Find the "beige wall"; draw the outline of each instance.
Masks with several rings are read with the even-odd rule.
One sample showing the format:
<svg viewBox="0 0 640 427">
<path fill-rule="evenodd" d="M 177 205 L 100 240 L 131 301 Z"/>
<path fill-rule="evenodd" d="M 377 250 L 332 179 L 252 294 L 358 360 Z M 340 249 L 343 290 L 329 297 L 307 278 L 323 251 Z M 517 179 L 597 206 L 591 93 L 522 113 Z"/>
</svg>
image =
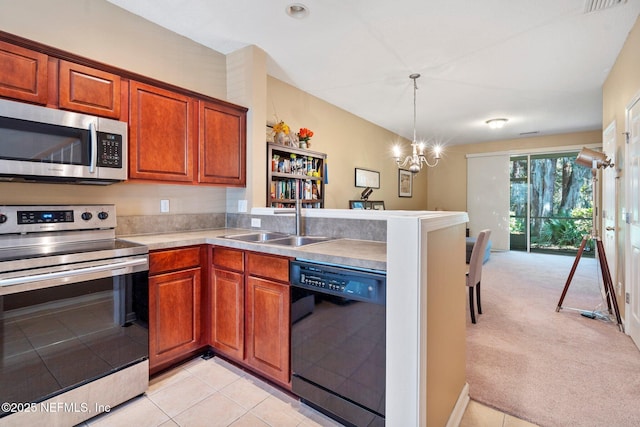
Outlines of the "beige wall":
<svg viewBox="0 0 640 427">
<path fill-rule="evenodd" d="M 363 189 L 354 186 L 356 167 L 373 170 L 380 172 L 381 188 L 374 190 L 369 200 L 383 200 L 387 209 L 423 210 L 427 208 L 427 174 L 423 171 L 417 175 L 413 184 L 413 198 L 398 198 L 398 170 L 392 158 L 391 147 L 399 136 L 283 82 L 274 78 L 269 77 L 267 81 L 267 121 L 273 123 L 277 119 L 285 121 L 295 131 L 303 127 L 313 130 L 315 135 L 311 140 L 311 150 L 322 152 L 328 154 L 329 183 L 326 188 L 325 208 L 348 208 L 348 200 L 359 199 Z M 266 166 L 254 165 L 255 169 L 260 168 L 266 175 Z M 409 149 L 406 141 L 405 152 Z"/>
<path fill-rule="evenodd" d="M 625 158 L 625 139 L 623 133 L 626 129 L 626 108 L 632 100 L 640 94 L 640 18 L 632 29 L 622 49 L 603 86 L 603 126 L 607 127 L 613 120 L 616 124 L 616 166 L 619 178 L 617 184 L 617 211 L 615 216 L 618 220 L 617 228 L 617 281 L 622 284 L 621 292 L 617 294 L 621 313 L 624 314 L 625 305 L 623 296 L 625 292 L 625 249 L 624 242 L 626 230 L 626 224 L 620 220 L 621 214 L 625 209 L 626 201 L 624 190 L 625 170 L 624 166 Z"/>
<path fill-rule="evenodd" d="M 467 289 L 463 282 L 466 269 L 463 256 L 451 256 L 451 254 L 462 254 L 465 250 L 464 236 L 465 228 L 463 224 L 428 233 L 427 245 L 438 250 L 427 250 L 427 325 L 428 331 L 426 349 L 427 353 L 426 402 L 420 402 L 427 407 L 427 426 L 445 426 L 466 383 L 466 316 L 467 310 L 465 296 Z"/>
<path fill-rule="evenodd" d="M 575 146 L 578 150 L 584 145 L 602 142 L 602 131 L 594 131 L 504 140 L 473 144 L 449 146 L 447 147 L 440 166 L 428 170 L 428 198 L 427 209 L 432 210 L 467 211 L 467 165 L 466 154 L 497 152 L 511 152 L 519 150 L 531 150 L 543 148 L 553 149 L 554 147 Z"/>
<path fill-rule="evenodd" d="M 54 47 L 221 99 L 226 99 L 226 59 L 223 55 L 142 19 L 105 1 L 87 0 L 24 0 L 20 1 L 0 0 L 0 29 L 7 32 Z M 45 203 L 115 203 L 120 215 L 160 214 L 160 199 L 170 199 L 171 213 L 191 213 L 224 212 L 226 193 L 225 188 L 123 183 L 105 187 L 52 184 L 32 184 L 0 183 L 0 204 Z"/>
<path fill-rule="evenodd" d="M 329 157 L 329 183 L 326 194 L 326 208 L 346 208 L 350 199 L 358 199 L 362 190 L 354 187 L 354 167 L 381 171 L 381 188 L 373 192 L 372 199 L 385 201 L 387 209 L 425 209 L 427 204 L 426 173 L 417 174 L 411 198 L 398 198 L 398 173 L 390 154 L 390 146 L 396 135 L 312 96 L 272 78 L 266 79 L 266 54 L 255 47 L 225 56 L 140 18 L 105 1 L 25 0 L 20 2 L 0 0 L 0 29 L 13 34 L 214 97 L 249 107 L 248 126 L 247 189 L 125 183 L 107 187 L 0 183 L 1 204 L 34 203 L 115 203 L 122 215 L 159 214 L 160 199 L 170 199 L 171 213 L 194 213 L 236 211 L 238 199 L 248 199 L 249 207 L 266 205 L 266 155 L 264 128 L 266 121 L 273 121 L 277 113 L 293 127 L 308 127 L 316 132 L 312 149 L 327 153 Z M 110 23 L 114 26 L 100 27 L 99 22 Z"/>
</svg>

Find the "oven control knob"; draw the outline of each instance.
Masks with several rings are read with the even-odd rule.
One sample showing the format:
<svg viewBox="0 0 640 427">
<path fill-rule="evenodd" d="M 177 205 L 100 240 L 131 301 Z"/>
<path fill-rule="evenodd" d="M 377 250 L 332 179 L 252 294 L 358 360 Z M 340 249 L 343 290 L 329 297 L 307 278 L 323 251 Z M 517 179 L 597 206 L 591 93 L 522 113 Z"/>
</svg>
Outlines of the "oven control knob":
<svg viewBox="0 0 640 427">
<path fill-rule="evenodd" d="M 107 212 L 103 211 L 102 211 L 98 213 L 98 218 L 101 220 L 106 220 L 108 218 L 109 214 Z"/>
<path fill-rule="evenodd" d="M 4 214 L 0 214 L 0 224 L 5 223 L 7 220 L 7 216 Z"/>
<path fill-rule="evenodd" d="M 91 219 L 93 215 L 89 212 L 84 212 L 81 214 L 81 218 L 86 221 L 92 220 Z"/>
</svg>

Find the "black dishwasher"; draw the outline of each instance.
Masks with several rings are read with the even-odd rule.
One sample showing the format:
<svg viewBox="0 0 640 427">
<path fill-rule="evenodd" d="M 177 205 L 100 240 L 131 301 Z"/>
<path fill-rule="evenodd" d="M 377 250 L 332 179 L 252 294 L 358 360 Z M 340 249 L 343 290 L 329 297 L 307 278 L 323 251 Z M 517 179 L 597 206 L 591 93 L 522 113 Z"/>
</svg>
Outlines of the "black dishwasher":
<svg viewBox="0 0 640 427">
<path fill-rule="evenodd" d="M 385 402 L 385 329 L 386 273 L 297 260 L 290 263 L 291 297 L 291 345 L 292 391 L 306 403 L 346 425 L 361 426 L 384 426 Z"/>
</svg>

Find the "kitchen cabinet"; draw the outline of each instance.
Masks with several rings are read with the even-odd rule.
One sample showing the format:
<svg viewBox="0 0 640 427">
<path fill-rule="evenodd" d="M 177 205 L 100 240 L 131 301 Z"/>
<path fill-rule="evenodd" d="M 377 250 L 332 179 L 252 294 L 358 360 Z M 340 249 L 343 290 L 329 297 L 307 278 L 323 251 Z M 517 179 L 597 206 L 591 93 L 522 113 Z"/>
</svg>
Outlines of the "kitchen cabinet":
<svg viewBox="0 0 640 427">
<path fill-rule="evenodd" d="M 244 186 L 246 182 L 246 110 L 227 105 L 199 100 L 199 183 L 224 184 L 231 186 Z"/>
<path fill-rule="evenodd" d="M 130 81 L 129 134 L 129 178 L 134 179 L 142 179 L 158 181 L 189 182 L 194 181 L 194 151 L 197 140 L 197 133 L 194 129 L 196 121 L 195 109 L 196 104 L 192 97 L 135 81 Z"/>
<path fill-rule="evenodd" d="M 302 208 L 324 208 L 325 188 L 323 179 L 326 159 L 326 154 L 303 149 L 299 149 L 273 143 L 269 143 L 267 147 L 267 160 L 269 164 L 267 168 L 267 207 L 284 208 L 294 207 L 297 199 L 302 199 Z"/>
<path fill-rule="evenodd" d="M 244 359 L 244 280 L 244 254 L 242 250 L 218 247 L 213 247 L 212 252 L 212 269 L 209 293 L 210 303 L 209 309 L 210 327 L 210 345 L 216 350 L 236 360 L 240 361 Z"/>
<path fill-rule="evenodd" d="M 0 96 L 22 101 L 44 105 L 48 102 L 48 55 L 1 41 L 0 42 Z"/>
<path fill-rule="evenodd" d="M 120 76 L 110 73 L 64 60 L 60 60 L 58 68 L 59 76 L 59 108 L 116 119 L 120 119 L 121 105 L 121 80 Z"/>
<path fill-rule="evenodd" d="M 201 249 L 198 245 L 184 248 L 149 252 L 149 360 L 151 374 L 176 362 L 199 350 L 202 346 L 201 331 Z"/>
<path fill-rule="evenodd" d="M 286 387 L 290 384 L 290 360 L 289 269 L 289 258 L 217 246 L 212 248 L 212 267 L 209 288 L 209 318 L 210 326 L 209 343 L 215 351 Z"/>
<path fill-rule="evenodd" d="M 7 35 L 0 42 L 0 97 L 95 115 L 129 122 L 129 179 L 155 182 L 233 186 L 246 186 L 246 120 L 247 108 L 212 98 L 64 52 L 30 41 Z"/>
<path fill-rule="evenodd" d="M 289 259 L 282 257 L 250 252 L 247 255 L 246 322 L 246 362 L 257 371 L 285 385 L 290 384 L 290 308 L 289 273 Z"/>
<path fill-rule="evenodd" d="M 129 178 L 136 179 L 190 183 L 217 184 L 232 186 L 244 186 L 246 182 L 246 108 L 234 106 L 221 102 L 207 101 L 150 85 L 132 81 L 130 85 L 130 163 Z"/>
</svg>

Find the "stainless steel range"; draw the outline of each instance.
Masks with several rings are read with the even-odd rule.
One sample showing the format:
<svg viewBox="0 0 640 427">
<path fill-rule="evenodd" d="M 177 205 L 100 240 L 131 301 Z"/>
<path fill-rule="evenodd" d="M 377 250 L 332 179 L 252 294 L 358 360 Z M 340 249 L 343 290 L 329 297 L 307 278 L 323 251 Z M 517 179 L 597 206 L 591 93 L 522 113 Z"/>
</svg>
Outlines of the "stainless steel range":
<svg viewBox="0 0 640 427">
<path fill-rule="evenodd" d="M 148 250 L 145 246 L 115 239 L 116 213 L 114 205 L 78 205 L 72 206 L 0 206 L 0 405 L 0 425 L 74 425 L 144 392 L 148 386 Z"/>
</svg>

